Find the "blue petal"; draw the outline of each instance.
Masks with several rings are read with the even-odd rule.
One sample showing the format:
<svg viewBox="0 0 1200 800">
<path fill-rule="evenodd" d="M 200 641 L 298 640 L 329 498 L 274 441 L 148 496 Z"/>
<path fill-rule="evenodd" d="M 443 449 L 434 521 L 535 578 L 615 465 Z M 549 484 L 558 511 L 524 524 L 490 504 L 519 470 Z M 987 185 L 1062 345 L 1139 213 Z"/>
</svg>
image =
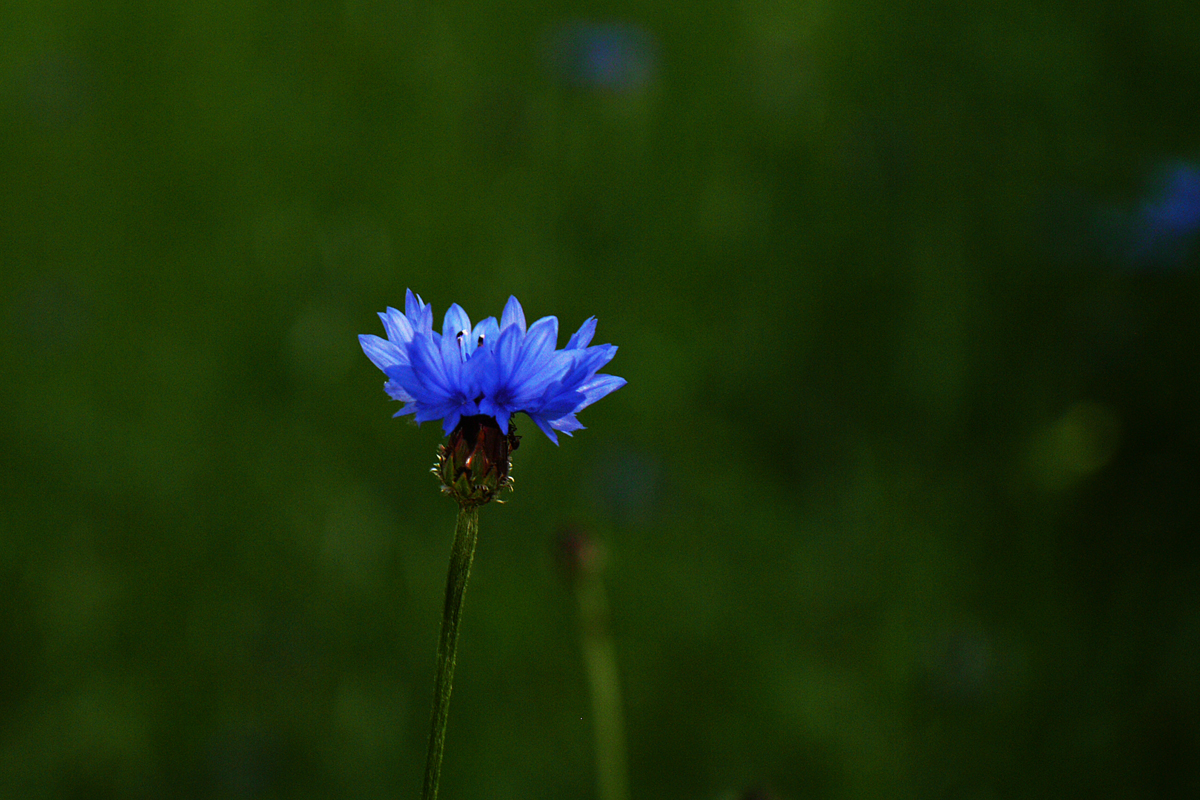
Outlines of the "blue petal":
<svg viewBox="0 0 1200 800">
<path fill-rule="evenodd" d="M 610 345 L 591 347 L 583 351 L 574 351 L 577 359 L 576 365 L 563 381 L 572 380 L 576 385 L 582 383 L 589 379 L 602 367 L 610 361 L 615 353 L 616 348 Z"/>
<path fill-rule="evenodd" d="M 488 317 L 477 324 L 471 334 L 471 350 L 481 346 L 491 350 L 493 349 L 500 335 L 500 329 L 495 317 Z"/>
<path fill-rule="evenodd" d="M 558 321 L 555 316 L 548 316 L 540 319 L 527 331 L 525 338 L 525 348 L 539 351 L 548 350 L 552 351 L 557 347 Z"/>
<path fill-rule="evenodd" d="M 553 429 L 571 436 L 575 430 L 583 430 L 584 426 L 578 422 L 573 412 L 557 419 L 552 420 L 549 424 Z"/>
<path fill-rule="evenodd" d="M 592 379 L 598 367 L 605 363 L 606 353 L 599 348 L 591 348 L 587 351 L 563 351 L 557 355 L 571 366 L 556 380 L 548 384 L 537 405 L 526 407 L 538 412 L 550 414 L 552 418 L 573 411 L 577 411 L 591 402 L 579 391 L 580 387 Z"/>
<path fill-rule="evenodd" d="M 393 365 L 384 370 L 390 381 L 385 386 L 385 390 L 394 398 L 408 402 L 433 396 L 410 365 Z M 400 396 L 399 391 L 408 396 L 407 398 Z"/>
<path fill-rule="evenodd" d="M 626 385 L 626 380 L 616 376 L 600 374 L 578 387 L 578 391 L 583 395 L 583 402 L 573 410 L 578 411 Z"/>
<path fill-rule="evenodd" d="M 447 311 L 444 318 L 444 322 L 442 332 L 443 337 L 455 338 L 461 332 L 471 330 L 471 324 L 468 315 L 456 302 Z"/>
<path fill-rule="evenodd" d="M 559 444 L 557 436 L 554 430 L 550 425 L 549 422 L 539 417 L 531 417 L 535 423 L 555 445 Z"/>
<path fill-rule="evenodd" d="M 561 373 L 568 365 L 563 365 L 561 369 L 547 371 L 547 367 L 558 366 L 554 359 L 555 349 L 557 341 L 557 319 L 553 317 L 544 317 L 529 328 L 519 353 L 509 363 L 509 387 L 516 394 L 523 396 L 536 396 L 542 393 L 548 383 L 556 377 L 553 373 Z"/>
<path fill-rule="evenodd" d="M 421 299 L 419 295 L 414 295 L 410 288 L 406 292 L 406 314 L 410 322 L 415 325 L 417 321 L 421 316 L 421 311 L 427 306 Z"/>
<path fill-rule="evenodd" d="M 406 299 L 406 315 L 409 323 L 413 328 L 414 336 L 432 331 L 433 310 L 431 305 L 422 302 L 419 296 L 413 298 L 410 292 Z"/>
<path fill-rule="evenodd" d="M 555 419 L 579 410 L 586 404 L 584 395 L 575 389 L 570 387 L 551 388 L 534 409 L 530 408 L 528 413 L 541 415 L 551 419 Z"/>
<path fill-rule="evenodd" d="M 496 421 L 498 425 L 503 432 L 508 433 L 509 429 L 509 424 L 512 412 L 502 406 L 498 405 L 490 400 L 486 397 L 478 403 L 478 407 L 481 414 L 492 416 Z"/>
<path fill-rule="evenodd" d="M 437 345 L 431 337 L 418 337 L 409 345 L 409 354 L 416 383 L 426 395 L 445 397 L 451 393 L 452 386 L 443 368 L 441 355 Z M 410 386 L 411 391 L 424 401 L 419 392 L 413 391 Z"/>
<path fill-rule="evenodd" d="M 362 349 L 367 356 L 379 369 L 384 370 L 389 366 L 396 364 L 407 364 L 407 355 L 394 344 L 375 335 L 360 335 L 359 339 Z"/>
<path fill-rule="evenodd" d="M 581 327 L 570 339 L 564 349 L 568 350 L 585 348 L 589 344 L 593 337 L 596 329 L 597 321 L 595 317 L 591 317 L 583 323 Z"/>
<path fill-rule="evenodd" d="M 440 354 L 443 372 L 450 396 L 472 396 L 476 393 L 471 379 L 476 371 L 474 368 L 466 369 L 464 363 L 460 337 L 442 335 L 440 343 Z"/>
<path fill-rule="evenodd" d="M 615 345 L 608 344 L 589 347 L 583 351 L 583 357 L 591 370 L 594 372 L 612 360 L 618 349 Z"/>
<path fill-rule="evenodd" d="M 444 435 L 449 436 L 457 425 L 461 418 L 462 414 L 461 409 L 455 409 L 446 415 L 443 424 Z"/>
<path fill-rule="evenodd" d="M 499 390 L 502 385 L 506 383 L 514 368 L 521 352 L 524 339 L 524 333 L 518 326 L 513 325 L 502 329 L 495 347 L 493 354 L 494 369 L 492 371 L 492 381 L 489 388 L 493 391 Z"/>
<path fill-rule="evenodd" d="M 413 402 L 416 398 L 404 389 L 402 385 L 394 381 L 390 381 L 385 382 L 384 389 L 387 394 L 393 399 L 403 402 Z"/>
<path fill-rule="evenodd" d="M 388 339 L 398 345 L 402 346 L 413 338 L 414 333 L 411 324 L 404 314 L 393 308 L 389 307 L 386 311 L 379 314 L 384 326 Z"/>
<path fill-rule="evenodd" d="M 526 322 L 523 310 L 518 300 L 514 296 L 510 296 L 502 315 L 500 326 L 502 330 L 512 325 L 517 325 L 523 334 L 526 330 Z"/>
<path fill-rule="evenodd" d="M 436 420 L 443 419 L 448 415 L 453 413 L 458 405 L 450 401 L 444 401 L 434 404 L 426 404 L 418 401 L 415 418 L 418 424 Z"/>
</svg>

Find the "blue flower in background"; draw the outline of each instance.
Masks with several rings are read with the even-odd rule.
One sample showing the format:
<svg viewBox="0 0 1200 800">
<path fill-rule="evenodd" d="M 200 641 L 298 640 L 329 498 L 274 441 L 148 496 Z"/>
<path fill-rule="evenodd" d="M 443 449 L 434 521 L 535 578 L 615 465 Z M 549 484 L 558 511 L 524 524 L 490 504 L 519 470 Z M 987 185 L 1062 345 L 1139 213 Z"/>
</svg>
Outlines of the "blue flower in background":
<svg viewBox="0 0 1200 800">
<path fill-rule="evenodd" d="M 648 32 L 635 25 L 615 23 L 593 23 L 578 21 L 563 25 L 552 32 L 549 38 L 549 54 L 551 68 L 565 84 L 584 88 L 623 91 L 639 89 L 652 81 L 656 71 L 656 42 Z"/>
<path fill-rule="evenodd" d="M 388 338 L 360 334 L 359 341 L 369 359 L 389 377 L 383 388 L 393 399 L 407 403 L 395 416 L 414 414 L 418 423 L 440 419 L 448 436 L 464 417 L 484 416 L 493 418 L 503 433 L 509 433 L 512 415 L 525 412 L 556 445 L 558 432 L 569 434 L 583 428 L 575 416 L 579 411 L 627 383 L 623 378 L 596 373 L 616 355 L 617 347 L 609 344 L 589 346 L 597 325 L 594 317 L 587 320 L 562 349 L 557 348 L 558 320 L 547 316 L 527 327 L 521 304 L 510 296 L 499 322 L 491 316 L 473 326 L 466 312 L 455 303 L 445 314 L 441 334 L 433 330 L 433 309 L 408 290 L 404 313 L 390 307 L 380 315 Z"/>
<path fill-rule="evenodd" d="M 1160 188 L 1156 195 L 1142 204 L 1139 216 L 1144 225 L 1159 236 L 1174 237 L 1190 235 L 1200 227 L 1200 168 L 1185 162 L 1178 162 L 1167 166 L 1159 177 Z"/>
<path fill-rule="evenodd" d="M 1186 267 L 1200 229 L 1200 166 L 1184 161 L 1175 161 L 1162 165 L 1152 177 L 1151 190 L 1134 209 L 1102 207 L 1096 215 L 1096 237 L 1107 251 L 1128 267 L 1136 269 L 1177 269 Z"/>
</svg>

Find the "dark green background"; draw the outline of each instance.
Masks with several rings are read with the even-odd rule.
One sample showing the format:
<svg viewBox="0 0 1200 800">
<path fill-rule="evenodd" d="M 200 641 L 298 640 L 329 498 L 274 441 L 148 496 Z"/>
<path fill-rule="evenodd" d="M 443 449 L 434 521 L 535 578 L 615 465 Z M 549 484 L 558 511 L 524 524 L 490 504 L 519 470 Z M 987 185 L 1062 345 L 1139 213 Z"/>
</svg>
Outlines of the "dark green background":
<svg viewBox="0 0 1200 800">
<path fill-rule="evenodd" d="M 375 314 L 413 288 L 441 312 L 458 301 L 478 320 L 517 294 L 531 319 L 555 313 L 567 334 L 593 313 L 628 386 L 580 415 L 587 429 L 555 448 L 526 421 L 511 503 L 486 508 L 464 623 L 442 790 L 444 798 L 593 798 L 590 714 L 571 594 L 556 572 L 550 544 L 562 525 L 584 525 L 605 542 L 615 641 L 624 680 L 633 798 L 727 799 L 756 784 L 789 798 L 1195 797 L 1200 790 L 1200 551 L 1196 540 L 1200 380 L 1196 253 L 1168 266 L 1127 263 L 1097 218 L 1136 211 L 1157 165 L 1199 154 L 1200 16 L 1192 2 L 793 2 L 580 4 L 348 2 L 8 2 L 0 17 L 0 795 L 16 798 L 254 798 L 415 797 L 420 783 L 441 595 L 455 512 L 428 473 L 441 430 L 398 421 L 355 335 L 382 332 Z M 551 53 L 572 20 L 619 21 L 645 36 L 654 74 L 639 87 L 572 85 Z"/>
</svg>

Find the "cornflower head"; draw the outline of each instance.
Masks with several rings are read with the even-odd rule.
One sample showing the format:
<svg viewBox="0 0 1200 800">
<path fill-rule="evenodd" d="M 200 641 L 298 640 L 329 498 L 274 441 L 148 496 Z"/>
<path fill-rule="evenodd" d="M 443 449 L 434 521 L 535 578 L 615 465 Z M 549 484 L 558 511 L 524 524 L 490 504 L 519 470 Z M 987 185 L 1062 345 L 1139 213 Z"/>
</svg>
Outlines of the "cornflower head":
<svg viewBox="0 0 1200 800">
<path fill-rule="evenodd" d="M 449 442 L 442 447 L 436 470 L 446 491 L 462 503 L 482 504 L 508 483 L 509 453 L 517 445 L 512 416 L 523 412 L 557 445 L 559 432 L 569 435 L 583 427 L 576 418 L 577 412 L 624 385 L 625 379 L 597 372 L 615 356 L 616 345 L 590 345 L 597 323 L 589 317 L 561 350 L 557 347 L 558 318 L 546 316 L 527 326 L 523 310 L 516 297 L 510 297 L 500 318 L 488 317 L 473 326 L 464 309 L 454 303 L 444 316 L 441 334 L 433 329 L 433 309 L 409 289 L 403 313 L 392 307 L 379 314 L 388 338 L 360 334 L 359 341 L 366 355 L 388 378 L 383 388 L 391 398 L 406 403 L 395 416 L 413 414 L 417 424 L 440 419 Z"/>
</svg>

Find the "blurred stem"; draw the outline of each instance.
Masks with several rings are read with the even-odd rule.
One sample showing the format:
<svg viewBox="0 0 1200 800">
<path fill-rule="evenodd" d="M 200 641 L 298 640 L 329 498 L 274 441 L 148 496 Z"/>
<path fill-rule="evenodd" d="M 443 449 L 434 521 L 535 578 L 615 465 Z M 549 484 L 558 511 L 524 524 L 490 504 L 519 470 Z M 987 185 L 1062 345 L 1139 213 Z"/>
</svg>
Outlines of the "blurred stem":
<svg viewBox="0 0 1200 800">
<path fill-rule="evenodd" d="M 444 612 L 437 654 L 434 696 L 426 768 L 422 796 L 422 800 L 435 800 L 437 796 L 450 700 L 455 666 L 459 624 L 464 596 L 476 545 L 478 530 L 478 507 L 464 507 L 459 510 L 447 578 Z"/>
<path fill-rule="evenodd" d="M 608 627 L 608 602 L 600 574 L 584 571 L 575 584 L 580 613 L 582 648 L 591 696 L 594 723 L 595 753 L 599 800 L 627 800 L 628 794 L 622 701 L 614 646 Z"/>
</svg>

